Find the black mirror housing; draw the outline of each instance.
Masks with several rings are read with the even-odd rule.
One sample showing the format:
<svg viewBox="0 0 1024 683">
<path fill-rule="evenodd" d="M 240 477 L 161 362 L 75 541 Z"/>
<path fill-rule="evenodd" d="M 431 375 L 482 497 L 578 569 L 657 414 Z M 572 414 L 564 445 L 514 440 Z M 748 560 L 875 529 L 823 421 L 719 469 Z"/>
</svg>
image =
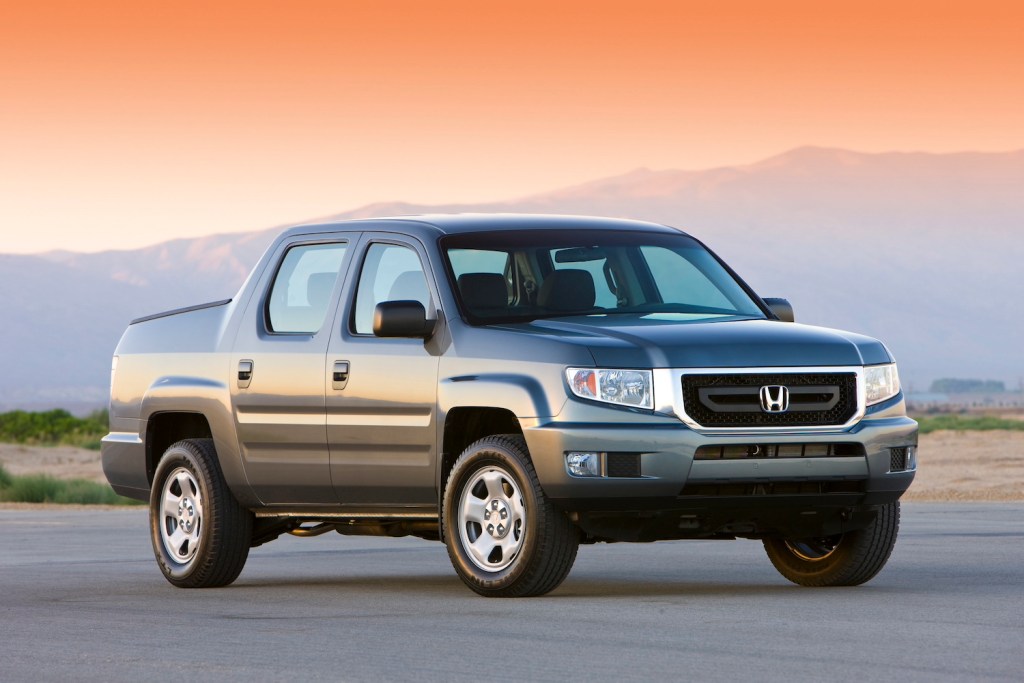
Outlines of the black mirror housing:
<svg viewBox="0 0 1024 683">
<path fill-rule="evenodd" d="M 380 302 L 375 308 L 373 322 L 373 332 L 375 336 L 386 337 L 429 338 L 433 332 L 437 320 L 427 320 L 424 305 L 418 301 L 410 300 Z"/>
<path fill-rule="evenodd" d="M 779 320 L 786 322 L 795 322 L 795 317 L 793 308 L 789 301 L 783 298 L 763 298 L 763 300 L 768 307 Z"/>
</svg>

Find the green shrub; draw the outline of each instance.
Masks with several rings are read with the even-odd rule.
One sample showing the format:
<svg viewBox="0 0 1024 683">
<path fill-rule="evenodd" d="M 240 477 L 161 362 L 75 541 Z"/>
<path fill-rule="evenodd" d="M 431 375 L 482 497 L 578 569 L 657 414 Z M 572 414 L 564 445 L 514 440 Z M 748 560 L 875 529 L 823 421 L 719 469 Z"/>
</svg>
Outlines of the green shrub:
<svg viewBox="0 0 1024 683">
<path fill-rule="evenodd" d="M 12 482 L 0 494 L 5 501 L 16 502 L 41 503 L 52 502 L 59 489 L 59 480 L 49 475 L 27 475 L 13 478 Z"/>
<path fill-rule="evenodd" d="M 64 485 L 55 492 L 52 502 L 62 504 L 80 504 L 89 505 L 100 504 L 107 505 L 130 504 L 137 502 L 125 499 L 115 493 L 109 486 L 90 481 L 78 479 L 59 482 Z"/>
<path fill-rule="evenodd" d="M 39 474 L 16 476 L 10 474 L 0 465 L 0 501 L 11 502 L 73 504 L 139 505 L 144 503 L 117 495 L 109 486 L 91 481 L 80 479 L 62 480 L 46 474 Z"/>
<path fill-rule="evenodd" d="M 107 433 L 109 420 L 108 411 L 104 410 L 96 411 L 84 418 L 76 418 L 66 411 L 58 410 L 39 412 L 16 411 L 0 414 L 0 442 L 34 445 L 66 445 L 82 447 L 99 450 L 99 439 Z"/>
<path fill-rule="evenodd" d="M 1024 420 L 1009 419 L 991 416 L 939 415 L 934 416 L 923 416 L 917 418 L 921 433 L 928 433 L 941 430 L 963 431 L 986 430 L 1003 430 L 1024 431 Z"/>
</svg>

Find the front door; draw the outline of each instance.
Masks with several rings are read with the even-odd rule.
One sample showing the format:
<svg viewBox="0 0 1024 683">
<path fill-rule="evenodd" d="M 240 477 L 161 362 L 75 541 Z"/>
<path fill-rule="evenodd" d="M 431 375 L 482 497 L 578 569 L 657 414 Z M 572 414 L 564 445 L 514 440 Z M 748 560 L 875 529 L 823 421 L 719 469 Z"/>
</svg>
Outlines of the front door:
<svg viewBox="0 0 1024 683">
<path fill-rule="evenodd" d="M 231 356 L 230 380 L 238 436 L 246 475 L 255 494 L 266 504 L 321 504 L 335 501 L 330 475 L 326 428 L 325 395 L 326 352 L 349 249 L 349 239 L 342 234 L 330 239 L 298 240 L 282 245 L 274 267 L 268 268 L 245 313 Z"/>
<path fill-rule="evenodd" d="M 332 477 L 339 501 L 346 504 L 384 504 L 399 505 L 436 504 L 435 477 L 436 455 L 436 404 L 439 349 L 431 340 L 375 337 L 372 331 L 374 306 L 383 301 L 417 300 L 423 303 L 429 317 L 437 313 L 421 247 L 413 243 L 382 236 L 367 239 L 358 270 L 349 277 L 355 291 L 346 292 L 327 352 L 328 367 L 346 371 L 329 379 L 326 387 L 327 425 Z"/>
</svg>

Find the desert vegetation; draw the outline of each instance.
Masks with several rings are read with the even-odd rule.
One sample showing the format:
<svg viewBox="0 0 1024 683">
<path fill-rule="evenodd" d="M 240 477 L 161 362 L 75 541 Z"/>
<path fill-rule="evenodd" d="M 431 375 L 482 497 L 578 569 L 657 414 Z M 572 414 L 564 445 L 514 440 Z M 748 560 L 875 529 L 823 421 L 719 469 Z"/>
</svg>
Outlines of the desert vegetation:
<svg viewBox="0 0 1024 683">
<path fill-rule="evenodd" d="M 921 433 L 925 434 L 938 431 L 986 431 L 997 430 L 1024 431 L 1024 419 L 1018 419 L 993 415 L 945 414 L 934 415 L 914 416 L 919 424 Z"/>
<path fill-rule="evenodd" d="M 108 415 L 106 410 L 96 411 L 83 418 L 75 417 L 67 411 L 58 409 L 43 412 L 13 411 L 0 414 L 0 442 L 36 446 L 71 446 L 98 451 L 101 437 L 108 432 Z M 118 495 L 107 485 L 81 478 L 63 479 L 47 474 L 11 474 L 0 464 L 0 502 L 127 505 L 138 502 Z"/>
<path fill-rule="evenodd" d="M 0 414 L 0 442 L 47 446 L 64 445 L 99 450 L 100 440 L 108 431 L 108 410 L 98 410 L 83 418 L 76 417 L 65 410 L 57 409 L 43 412 L 31 412 L 18 410 Z"/>
<path fill-rule="evenodd" d="M 82 479 L 59 479 L 47 474 L 32 474 L 19 476 L 10 474 L 0 464 L 0 502 L 41 503 L 101 505 L 131 505 L 143 503 L 117 495 L 109 486 Z"/>
</svg>

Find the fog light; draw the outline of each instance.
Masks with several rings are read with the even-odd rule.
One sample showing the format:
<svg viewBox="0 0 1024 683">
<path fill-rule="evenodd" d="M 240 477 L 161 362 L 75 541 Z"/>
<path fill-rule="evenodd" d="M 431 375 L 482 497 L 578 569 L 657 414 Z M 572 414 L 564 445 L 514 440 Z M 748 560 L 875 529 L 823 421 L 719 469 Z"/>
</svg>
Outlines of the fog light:
<svg viewBox="0 0 1024 683">
<path fill-rule="evenodd" d="M 908 446 L 906 450 L 906 470 L 916 470 L 917 465 L 916 460 L 916 446 Z"/>
<path fill-rule="evenodd" d="M 566 468 L 570 475 L 580 477 L 600 477 L 600 458 L 599 453 L 593 452 L 568 452 L 566 455 Z"/>
</svg>

